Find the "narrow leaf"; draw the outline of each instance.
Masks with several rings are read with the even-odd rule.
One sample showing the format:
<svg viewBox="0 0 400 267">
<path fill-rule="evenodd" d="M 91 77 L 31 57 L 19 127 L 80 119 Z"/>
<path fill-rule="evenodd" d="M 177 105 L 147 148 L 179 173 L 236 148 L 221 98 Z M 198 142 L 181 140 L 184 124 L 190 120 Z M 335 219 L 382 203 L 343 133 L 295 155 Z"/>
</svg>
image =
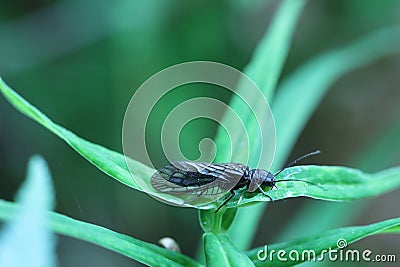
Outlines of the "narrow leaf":
<svg viewBox="0 0 400 267">
<path fill-rule="evenodd" d="M 288 256 L 290 251 L 297 251 L 301 256 L 303 252 L 310 251 L 314 251 L 317 258 L 321 254 L 323 250 L 334 249 L 338 249 L 338 243 L 343 246 L 353 243 L 363 238 L 373 235 L 383 233 L 400 233 L 400 218 L 396 218 L 369 225 L 349 227 L 327 231 L 321 234 L 305 237 L 282 243 L 270 245 L 267 244 L 267 252 L 283 250 L 286 255 L 287 261 L 279 261 L 276 254 L 272 261 L 270 260 L 269 255 L 264 261 L 265 253 L 265 246 L 253 249 L 246 253 L 250 259 L 254 262 L 256 266 L 292 266 L 300 263 L 304 261 L 301 257 L 297 260 L 291 260 Z M 257 257 L 261 255 L 261 260 Z"/>
<path fill-rule="evenodd" d="M 296 166 L 283 171 L 277 180 L 282 179 L 290 175 L 290 179 L 304 180 L 313 183 L 314 185 L 298 181 L 294 181 L 277 183 L 278 189 L 267 191 L 268 195 L 275 200 L 302 196 L 329 201 L 349 201 L 359 199 L 374 197 L 388 192 L 400 187 L 400 166 L 388 169 L 372 174 L 365 173 L 359 170 L 345 167 L 331 166 L 315 166 L 310 165 L 306 166 Z M 243 206 L 258 201 L 271 201 L 268 197 L 261 193 L 255 195 L 247 194 L 241 201 L 239 206 Z M 232 202 L 231 200 L 226 206 L 235 206 L 239 197 L 237 195 Z"/>
<path fill-rule="evenodd" d="M 36 267 L 50 267 L 56 265 L 55 248 L 55 238 L 49 229 L 47 218 L 47 210 L 52 209 L 54 200 L 51 178 L 46 162 L 40 156 L 35 156 L 29 161 L 27 178 L 18 193 L 17 200 L 20 203 L 21 207 L 18 211 L 4 227 L 0 233 L 0 266 L 17 267 L 29 266 Z"/>
<path fill-rule="evenodd" d="M 356 69 L 364 66 L 383 57 L 400 52 L 400 46 L 397 45 L 400 39 L 400 28 L 398 26 L 381 29 L 345 47 L 331 51 L 316 57 L 305 64 L 283 81 L 272 103 L 272 109 L 276 125 L 276 152 L 273 164 L 272 170 L 277 170 L 283 165 L 302 130 L 314 111 L 325 95 L 332 84 L 342 76 Z M 248 248 L 249 245 L 255 234 L 259 220 L 254 221 L 247 221 L 246 231 L 243 231 L 244 225 L 233 223 L 230 231 L 236 235 L 230 235 L 234 241 L 241 242 L 241 248 Z M 248 209 L 246 212 L 239 210 L 237 217 L 240 221 L 246 221 L 246 218 L 262 218 L 261 213 L 265 210 L 262 208 Z"/>
<path fill-rule="evenodd" d="M 286 0 L 281 3 L 278 10 L 271 23 L 270 27 L 259 43 L 254 53 L 250 62 L 244 71 L 257 85 L 261 90 L 267 100 L 271 101 L 285 61 L 287 57 L 294 32 L 299 18 L 306 1 L 296 1 Z M 248 248 L 258 223 L 262 208 L 239 210 L 237 216 L 230 229 L 231 236 L 235 244 L 238 244 L 238 248 L 243 249 Z M 248 134 L 256 133 L 259 128 L 255 121 L 250 119 L 252 115 L 251 111 L 242 109 L 240 99 L 234 96 L 229 105 L 234 110 L 244 118 L 245 127 Z M 230 144 L 223 132 L 223 128 L 218 130 L 215 139 L 216 144 L 219 149 L 216 158 L 216 162 L 222 162 L 229 160 L 230 152 Z M 233 161 L 241 162 L 240 142 L 247 133 L 236 133 L 232 138 L 232 147 Z M 259 101 L 261 100 L 254 96 L 250 105 L 253 110 L 256 111 L 260 108 Z M 229 125 L 231 119 L 228 112 L 222 119 L 221 125 Z M 255 143 L 258 136 L 249 136 L 251 142 L 250 146 L 254 148 L 260 147 Z M 248 88 L 238 86 L 237 91 L 238 95 L 247 94 Z M 256 152 L 250 155 L 250 162 L 254 162 L 258 161 Z M 233 137 L 238 136 L 238 138 Z"/>
<path fill-rule="evenodd" d="M 363 147 L 351 161 L 351 165 L 357 166 L 361 169 L 368 171 L 374 171 L 380 169 L 389 167 L 397 164 L 400 160 L 399 150 L 399 146 L 393 145 L 397 143 L 400 135 L 400 120 L 398 119 L 389 125 L 390 126 L 382 130 L 382 131 L 376 139 L 372 141 L 365 147 Z"/>
<path fill-rule="evenodd" d="M 271 100 L 283 67 L 290 49 L 292 40 L 301 12 L 306 4 L 306 0 L 294 1 L 287 0 L 282 2 L 274 17 L 268 30 L 261 40 L 259 42 L 253 54 L 250 63 L 245 67 L 244 71 L 258 86 L 262 91 L 267 99 L 267 100 Z"/>
<path fill-rule="evenodd" d="M 216 213 L 214 209 L 204 210 L 199 210 L 199 221 L 202 228 L 204 232 L 222 233 L 226 233 L 233 221 L 237 212 L 237 208 L 232 208 L 228 209 L 223 209 Z"/>
<path fill-rule="evenodd" d="M 117 233 L 103 227 L 79 221 L 63 215 L 53 212 L 48 212 L 48 222 L 51 228 L 57 233 L 92 243 L 133 259 L 150 266 L 201 266 L 200 264 L 189 258 L 179 253 L 167 250 L 161 247 L 141 241 L 125 235 Z M 0 200 L 0 219 L 5 220 L 10 220 L 21 207 L 15 204 L 5 201 Z"/>
<path fill-rule="evenodd" d="M 345 203 L 334 203 L 315 201 L 309 203 L 301 208 L 293 219 L 289 221 L 283 232 L 279 236 L 279 241 L 291 238 L 309 235 L 329 229 L 351 224 L 368 205 L 368 201 Z M 355 166 L 365 171 L 376 171 L 382 169 L 387 168 L 397 161 L 398 163 L 398 147 L 392 145 L 397 142 L 400 132 L 400 120 L 397 120 L 386 129 L 365 148 L 364 146 L 351 161 L 350 166 Z M 312 228 L 308 227 L 310 221 L 317 222 Z M 339 220 L 335 219 L 343 214 L 347 215 Z M 319 216 L 323 212 L 325 216 Z M 297 230 L 302 228 L 302 232 Z"/>
<path fill-rule="evenodd" d="M 205 233 L 203 236 L 204 243 L 204 247 L 206 262 L 207 266 L 213 267 L 214 266 L 250 266 L 254 266 L 252 262 L 248 257 L 238 250 L 236 248 L 232 243 L 228 236 L 224 234 Z"/>
<path fill-rule="evenodd" d="M 283 164 L 304 127 L 307 122 L 318 105 L 333 83 L 345 74 L 381 58 L 387 56 L 400 52 L 400 48 L 397 44 L 400 40 L 400 26 L 385 28 L 369 35 L 345 47 L 326 53 L 311 60 L 283 81 L 273 101 L 272 108 L 276 124 L 277 136 L 277 149 L 274 161 L 274 169 L 280 168 Z"/>
<path fill-rule="evenodd" d="M 63 140 L 82 156 L 102 171 L 120 182 L 137 190 L 142 190 L 135 182 L 128 169 L 126 164 L 124 155 L 85 140 L 79 137 L 70 131 L 56 124 L 43 114 L 43 113 L 33 106 L 14 91 L 0 78 L 0 90 L 7 100 L 20 112 L 42 125 Z M 132 160 L 130 166 L 134 166 L 137 168 L 131 170 L 134 176 L 146 177 L 150 178 L 155 171 L 151 168 L 139 162 Z"/>
<path fill-rule="evenodd" d="M 271 23 L 270 27 L 259 43 L 253 54 L 250 62 L 243 71 L 259 88 L 267 101 L 271 100 L 274 91 L 289 50 L 290 45 L 297 22 L 303 7 L 306 1 L 302 0 L 297 1 L 285 0 L 281 4 Z M 251 148 L 257 148 L 253 141 L 257 140 L 259 136 L 254 136 L 258 131 L 260 126 L 253 117 L 254 114 L 265 114 L 263 100 L 256 94 L 249 95 L 249 90 L 248 86 L 242 86 L 240 82 L 234 92 L 238 95 L 233 95 L 229 105 L 242 119 L 245 127 L 245 132 L 236 132 L 230 133 L 229 140 L 221 126 L 215 135 L 215 141 L 218 149 L 215 162 L 225 162 L 230 160 L 234 162 L 244 162 L 245 156 L 240 151 L 244 136 L 248 134 Z M 231 112 L 226 112 L 221 121 L 220 125 L 231 125 L 236 121 Z M 248 96 L 250 110 L 239 96 Z M 250 154 L 250 162 L 257 162 L 257 153 Z M 233 154 L 231 158 L 231 145 Z M 264 110 L 258 111 L 262 108 Z"/>
</svg>

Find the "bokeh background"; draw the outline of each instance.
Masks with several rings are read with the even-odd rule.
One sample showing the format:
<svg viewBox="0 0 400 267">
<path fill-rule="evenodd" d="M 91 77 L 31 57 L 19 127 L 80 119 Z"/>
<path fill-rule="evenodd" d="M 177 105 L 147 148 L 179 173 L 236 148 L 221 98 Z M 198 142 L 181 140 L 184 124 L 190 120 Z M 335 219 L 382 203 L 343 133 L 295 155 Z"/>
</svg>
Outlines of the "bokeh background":
<svg viewBox="0 0 400 267">
<path fill-rule="evenodd" d="M 209 60 L 221 62 L 242 70 L 249 61 L 253 50 L 266 30 L 279 1 L 194 1 L 152 0 L 144 1 L 52 0 L 20 0 L 0 2 L 0 74 L 8 84 L 55 121 L 86 139 L 117 151 L 122 151 L 121 134 L 124 113 L 131 96 L 139 85 L 156 72 L 174 64 L 195 60 Z M 91 165 L 55 136 L 14 110 L 4 99 L 0 97 L 0 198 L 11 200 L 24 178 L 28 159 L 32 154 L 42 154 L 48 162 L 52 172 L 57 196 L 57 211 L 75 218 L 100 225 L 145 241 L 155 243 L 164 236 L 170 236 L 177 240 L 185 254 L 194 256 L 201 236 L 196 210 L 168 206 L 114 181 Z M 394 55 L 379 60 L 346 75 L 334 84 L 307 125 L 292 153 L 291 159 L 317 148 L 324 152 L 321 156 L 307 161 L 319 164 L 358 167 L 365 171 L 375 171 L 400 164 L 400 89 L 400 56 Z M 282 79 L 308 60 L 324 52 L 347 45 L 359 38 L 378 29 L 392 25 L 400 25 L 400 1 L 351 0 L 319 1 L 308 1 L 296 31 L 291 51 L 283 71 Z M 335 221 L 332 226 L 366 224 L 400 216 L 398 205 L 400 199 L 398 190 L 380 197 L 351 204 L 331 203 L 313 208 L 317 201 L 308 199 L 293 199 L 270 204 L 261 222 L 254 245 L 263 245 L 294 236 L 319 223 L 314 221 L 302 228 L 292 229 L 287 225 L 301 212 L 320 213 L 323 220 L 324 210 L 343 209 L 339 216 L 324 218 Z M 141 266 L 136 262 L 91 244 L 60 236 L 58 244 L 58 257 L 61 266 Z M 184 152 L 196 157 L 198 139 L 214 135 L 216 124 L 208 122 L 193 122 L 185 131 L 182 144 Z M 358 243 L 351 248 L 368 248 L 377 253 L 396 254 L 400 261 L 398 236 L 374 236 Z M 201 93 L 191 90 L 193 94 L 212 95 L 228 102 L 230 95 L 216 93 L 203 85 Z M 161 116 L 153 122 L 154 133 L 148 136 L 154 144 L 159 143 Z M 191 95 L 171 97 L 171 103 L 187 98 Z M 155 160 L 161 165 L 166 161 L 161 155 Z"/>
</svg>

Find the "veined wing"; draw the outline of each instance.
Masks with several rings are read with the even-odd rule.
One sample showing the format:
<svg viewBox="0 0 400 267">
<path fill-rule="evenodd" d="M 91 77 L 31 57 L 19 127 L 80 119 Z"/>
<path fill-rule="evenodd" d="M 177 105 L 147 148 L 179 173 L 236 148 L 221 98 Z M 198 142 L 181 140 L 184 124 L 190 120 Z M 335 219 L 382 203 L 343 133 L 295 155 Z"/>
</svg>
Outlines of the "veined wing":
<svg viewBox="0 0 400 267">
<path fill-rule="evenodd" d="M 195 195 L 213 195 L 222 194 L 233 188 L 244 174 L 248 171 L 248 167 L 242 164 L 232 163 L 228 163 L 216 164 L 200 162 L 178 161 L 165 166 L 152 176 L 150 181 L 154 189 L 160 192 L 176 195 L 184 194 Z"/>
</svg>

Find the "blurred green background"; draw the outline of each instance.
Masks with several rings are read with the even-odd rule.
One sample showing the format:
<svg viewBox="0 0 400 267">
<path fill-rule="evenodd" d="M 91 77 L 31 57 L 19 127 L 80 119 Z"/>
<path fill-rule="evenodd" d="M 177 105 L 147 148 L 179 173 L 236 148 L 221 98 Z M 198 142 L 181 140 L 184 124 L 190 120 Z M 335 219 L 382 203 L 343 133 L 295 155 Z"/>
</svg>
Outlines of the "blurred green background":
<svg viewBox="0 0 400 267">
<path fill-rule="evenodd" d="M 249 61 L 253 50 L 266 30 L 279 1 L 248 1 L 244 0 L 220 1 L 183 1 L 163 0 L 133 1 L 124 0 L 114 1 L 78 0 L 62 1 L 37 0 L 23 1 L 0 2 L 0 74 L 8 84 L 55 121 L 86 139 L 122 153 L 121 130 L 125 109 L 136 88 L 150 76 L 168 66 L 191 60 L 213 60 L 243 69 Z M 48 162 L 54 178 L 58 212 L 154 243 L 164 236 L 171 236 L 176 239 L 185 254 L 194 256 L 201 234 L 196 210 L 167 206 L 142 193 L 130 189 L 104 175 L 56 137 L 14 110 L 4 99 L 0 97 L 0 198 L 11 200 L 24 177 L 28 158 L 35 153 L 42 154 Z M 347 75 L 335 83 L 305 129 L 292 153 L 292 158 L 318 148 L 324 154 L 308 161 L 319 164 L 358 167 L 365 171 L 377 171 L 400 163 L 400 89 L 400 56 L 390 56 Z M 385 26 L 400 25 L 400 1 L 351 0 L 315 1 L 308 2 L 300 20 L 282 79 L 306 61 L 323 52 L 350 44 L 355 40 Z M 134 266 L 140 265 L 129 259 L 90 244 L 59 236 L 58 253 L 60 266 Z M 356 203 L 358 209 L 339 203 L 328 203 L 323 209 L 347 207 L 342 219 L 335 216 L 335 226 L 365 224 L 400 216 L 398 205 L 400 198 L 398 190 L 381 197 Z M 296 213 L 317 200 L 294 199 L 271 204 L 264 215 L 254 245 L 269 244 L 280 239 L 278 232 L 291 230 L 285 226 L 296 217 Z M 214 135 L 216 124 L 211 122 L 193 122 L 188 128 L 189 137 L 183 137 L 184 152 L 197 154 L 198 138 Z M 366 247 L 378 253 L 398 253 L 399 238 L 378 236 L 357 243 L 354 247 Z M 230 99 L 225 93 L 218 94 L 202 85 L 200 94 L 191 90 L 194 95 L 212 95 L 226 102 Z M 158 132 L 147 136 L 155 143 L 159 143 Z M 162 165 L 166 161 L 161 157 L 155 160 Z M 160 128 L 155 119 L 154 129 Z M 193 96 L 184 94 L 181 99 Z M 305 229 L 293 229 L 301 233 Z"/>
</svg>

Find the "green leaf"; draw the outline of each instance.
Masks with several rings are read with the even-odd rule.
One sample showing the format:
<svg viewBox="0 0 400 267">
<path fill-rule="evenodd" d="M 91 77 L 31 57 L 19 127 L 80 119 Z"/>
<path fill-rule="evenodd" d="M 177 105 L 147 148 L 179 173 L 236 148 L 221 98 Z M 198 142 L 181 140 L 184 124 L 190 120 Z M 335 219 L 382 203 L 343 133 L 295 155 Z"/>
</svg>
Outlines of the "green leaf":
<svg viewBox="0 0 400 267">
<path fill-rule="evenodd" d="M 200 224 L 202 228 L 205 232 L 222 233 L 224 233 L 228 230 L 234 219 L 237 211 L 237 208 L 232 208 L 228 209 L 222 209 L 218 212 L 216 214 L 215 210 L 211 209 L 207 210 L 199 210 L 199 218 Z"/>
<path fill-rule="evenodd" d="M 362 148 L 352 160 L 350 161 L 352 165 L 359 167 L 361 169 L 369 171 L 375 171 L 378 169 L 386 168 L 394 165 L 398 163 L 400 158 L 398 146 L 392 144 L 397 143 L 400 135 L 400 119 L 390 124 L 390 126 L 383 130 L 376 139 L 370 142 L 367 146 Z"/>
<path fill-rule="evenodd" d="M 345 74 L 368 64 L 385 56 L 400 52 L 400 48 L 397 44 L 400 40 L 400 27 L 389 27 L 373 33 L 343 48 L 332 51 L 319 56 L 311 60 L 283 81 L 276 95 L 272 104 L 272 108 L 276 124 L 277 135 L 277 149 L 273 165 L 275 169 L 279 169 L 283 164 L 294 145 L 298 137 L 312 114 L 333 83 Z"/>
<path fill-rule="evenodd" d="M 14 91 L 0 78 L 0 90 L 5 97 L 15 108 L 28 117 L 42 125 L 63 140 L 82 156 L 102 171 L 120 182 L 137 190 L 142 190 L 135 182 L 128 169 L 126 164 L 124 155 L 110 150 L 99 145 L 87 141 L 79 137 L 70 131 L 54 123 L 40 111 L 29 103 Z M 132 164 L 129 165 L 137 167 L 132 170 L 132 175 L 140 177 L 147 177 L 150 179 L 155 170 L 139 162 L 132 160 Z"/>
<path fill-rule="evenodd" d="M 204 248 L 207 266 L 213 267 L 214 266 L 230 266 L 234 267 L 239 266 L 254 266 L 251 260 L 234 246 L 229 238 L 226 234 L 219 234 L 217 235 L 213 233 L 205 233 L 203 236 L 204 244 Z"/>
<path fill-rule="evenodd" d="M 284 228 L 275 241 L 282 241 L 299 237 L 303 237 L 308 235 L 312 235 L 326 230 L 336 228 L 345 225 L 351 225 L 354 220 L 359 216 L 365 203 L 360 201 L 356 202 L 343 202 L 343 203 L 319 201 L 310 201 L 310 203 L 300 208 Z M 314 222 L 311 228 L 310 226 L 310 222 Z M 336 219 L 341 216 L 340 220 Z M 340 215 L 346 214 L 346 216 L 342 216 Z M 300 232 L 299 229 L 303 229 Z"/>
<path fill-rule="evenodd" d="M 17 266 L 47 267 L 56 266 L 55 247 L 55 237 L 49 230 L 49 226 L 47 222 L 47 215 L 46 211 L 53 208 L 54 198 L 50 173 L 44 159 L 39 156 L 33 156 L 29 162 L 28 168 L 28 172 L 26 180 L 18 192 L 17 199 L 21 207 L 17 212 L 4 227 L 0 233 L 0 266 L 16 267 Z"/>
<path fill-rule="evenodd" d="M 301 13 L 306 3 L 306 0 L 295 1 L 287 0 L 282 2 L 273 19 L 267 32 L 259 42 L 253 54 L 250 62 L 244 69 L 245 74 L 249 76 L 262 91 L 267 99 L 271 100 L 288 54 L 294 33 Z M 257 99 L 254 103 L 257 104 Z"/>
<path fill-rule="evenodd" d="M 302 9 L 306 1 L 302 0 L 297 1 L 285 0 L 281 4 L 277 13 L 274 17 L 268 31 L 260 41 L 254 52 L 251 60 L 244 70 L 244 73 L 250 77 L 260 89 L 267 100 L 271 99 L 288 53 L 293 33 Z M 260 102 L 258 95 L 250 95 L 249 105 L 251 109 L 247 108 L 240 97 L 233 95 L 229 105 L 242 119 L 245 127 L 246 133 L 238 132 L 230 133 L 231 140 L 227 137 L 223 128 L 218 128 L 215 138 L 215 142 L 218 148 L 215 162 L 226 162 L 230 160 L 234 162 L 243 162 L 244 156 L 239 152 L 243 137 L 247 133 L 257 132 L 259 128 L 256 121 L 252 119 L 253 113 L 258 113 L 257 110 L 264 107 Z M 232 125 L 234 118 L 228 111 L 223 117 L 220 124 L 223 125 Z M 248 86 L 241 86 L 240 83 L 234 91 L 240 96 L 248 95 Z M 257 136 L 253 136 L 249 133 L 249 139 L 257 139 Z M 254 143 L 250 141 L 250 147 L 257 147 Z M 233 154 L 231 158 L 231 147 L 232 145 Z M 253 153 L 250 157 L 256 157 Z M 266 112 L 262 109 L 261 114 Z"/>
<path fill-rule="evenodd" d="M 342 76 L 356 69 L 364 66 L 383 57 L 400 52 L 400 47 L 397 45 L 400 40 L 400 28 L 398 26 L 381 29 L 345 47 L 331 51 L 316 57 L 305 64 L 283 81 L 272 103 L 272 111 L 275 119 L 276 127 L 276 152 L 273 164 L 272 170 L 277 170 L 283 165 L 302 130 L 316 108 L 332 84 Z M 240 248 L 247 248 L 254 236 L 259 220 L 253 221 L 246 220 L 246 218 L 261 218 L 261 214 L 265 209 L 257 207 L 257 208 L 247 209 L 247 211 L 239 210 L 237 217 L 230 230 L 232 239 L 236 242 L 241 242 Z M 236 221 L 246 222 L 246 231 L 241 230 L 245 226 L 242 224 L 237 224 Z"/>
<path fill-rule="evenodd" d="M 213 214 L 211 213 L 216 213 L 212 210 L 199 210 L 198 212 L 199 218 L 199 222 L 204 232 L 213 232 L 214 224 L 214 220 L 216 216 Z"/>
<path fill-rule="evenodd" d="M 258 228 L 258 225 L 262 217 L 264 211 L 268 203 L 269 202 L 263 202 L 265 203 L 260 203 L 256 205 L 249 206 L 245 206 L 241 207 L 238 211 L 235 219 L 228 231 L 228 233 L 232 240 L 236 245 L 239 249 L 244 250 L 249 248 L 256 232 Z"/>
<path fill-rule="evenodd" d="M 317 233 L 325 230 L 351 224 L 364 209 L 368 203 L 364 201 L 360 202 L 342 203 L 316 202 L 314 201 L 303 207 L 298 211 L 296 216 L 291 220 L 285 228 L 283 233 L 279 234 L 279 240 L 286 240 L 290 237 L 304 236 Z M 397 142 L 400 132 L 400 120 L 393 123 L 379 135 L 375 140 L 371 141 L 369 146 L 362 148 L 351 161 L 350 166 L 356 166 L 362 170 L 375 171 L 381 169 L 388 168 L 391 164 L 395 163 L 398 157 L 398 147 L 392 145 Z M 310 221 L 314 221 L 318 222 L 312 228 L 308 227 Z M 335 219 L 342 214 L 347 215 L 340 220 Z M 325 216 L 319 216 L 323 212 Z M 299 233 L 298 229 L 303 229 Z"/>
<path fill-rule="evenodd" d="M 138 161 L 136 161 L 119 153 L 85 140 L 68 130 L 56 124 L 47 117 L 40 111 L 15 92 L 0 78 L 0 91 L 11 104 L 20 112 L 42 125 L 63 140 L 88 161 L 105 173 L 118 181 L 132 188 L 145 192 L 146 190 L 140 187 L 132 177 L 140 177 L 140 180 L 149 182 L 151 177 L 156 171 Z M 169 201 L 174 201 L 177 203 L 181 203 L 182 199 L 172 195 L 159 193 L 157 196 L 161 198 L 168 198 Z M 209 208 L 209 206 L 205 205 L 201 208 L 205 209 Z M 148 185 L 147 190 L 152 189 L 151 185 Z M 126 163 L 126 162 L 127 160 L 129 163 L 129 170 Z M 153 191 L 156 195 L 159 192 Z"/>
<path fill-rule="evenodd" d="M 225 210 L 222 218 L 221 227 L 221 232 L 225 233 L 230 227 L 234 220 L 238 209 L 236 208 L 230 208 Z"/>
<path fill-rule="evenodd" d="M 201 266 L 201 265 L 188 257 L 176 252 L 170 251 L 156 245 L 147 243 L 125 235 L 117 233 L 103 227 L 76 220 L 63 215 L 52 212 L 48 212 L 48 222 L 50 226 L 55 232 L 60 234 L 89 242 L 116 252 L 120 254 L 136 260 L 144 264 L 151 266 Z M 10 220 L 20 208 L 18 205 L 5 201 L 0 200 L 0 219 Z"/>
<path fill-rule="evenodd" d="M 372 174 L 365 173 L 359 170 L 345 167 L 331 166 L 318 166 L 308 165 L 306 166 L 298 166 L 286 169 L 278 176 L 277 180 L 284 179 L 290 175 L 290 179 L 304 180 L 312 183 L 316 185 L 313 185 L 297 181 L 277 183 L 279 189 L 267 191 L 268 195 L 275 200 L 302 196 L 329 201 L 348 201 L 378 196 L 400 187 L 400 166 L 388 169 Z M 253 194 L 247 193 L 238 206 L 242 206 L 259 201 L 271 201 L 268 197 L 261 193 Z M 229 206 L 236 206 L 235 200 L 226 205 Z M 238 201 L 239 195 L 232 198 Z"/>
<path fill-rule="evenodd" d="M 287 57 L 296 25 L 306 1 L 295 1 L 287 0 L 282 2 L 278 10 L 271 23 L 270 27 L 264 36 L 260 41 L 254 53 L 250 62 L 244 71 L 258 86 L 268 101 L 270 101 L 273 95 L 285 61 Z M 253 237 L 254 232 L 257 227 L 258 219 L 261 215 L 262 207 L 258 207 L 253 209 L 239 210 L 235 220 L 230 229 L 231 236 L 234 242 L 240 249 L 244 249 L 248 247 Z M 216 157 L 216 162 L 224 162 L 230 159 L 230 145 L 231 145 L 224 134 L 223 129 L 219 129 L 215 138 L 216 145 L 219 148 Z M 243 117 L 246 129 L 250 133 L 254 133 L 259 127 L 250 118 L 253 114 L 248 110 L 242 110 L 239 97 L 232 97 L 230 107 Z M 233 161 L 241 162 L 240 158 L 241 156 L 239 142 L 242 140 L 243 134 L 237 133 L 238 138 L 232 138 Z M 258 97 L 253 98 L 250 104 L 252 109 L 256 110 L 260 108 Z M 222 118 L 221 125 L 229 125 L 231 119 L 229 113 Z M 247 94 L 248 88 L 238 86 L 237 91 L 238 95 Z M 253 153 L 250 157 L 251 162 L 257 161 L 257 154 Z M 258 147 L 256 141 L 249 145 L 253 147 Z"/>
<path fill-rule="evenodd" d="M 253 249 L 246 253 L 249 258 L 254 262 L 256 266 L 290 266 L 298 264 L 302 262 L 301 260 L 297 261 L 293 261 L 288 258 L 288 253 L 295 250 L 301 255 L 302 252 L 306 250 L 313 250 L 317 256 L 321 255 L 322 251 L 330 248 L 334 249 L 339 248 L 337 244 L 339 240 L 344 240 L 348 245 L 368 236 L 383 233 L 400 233 L 400 218 L 396 218 L 365 226 L 359 226 L 349 227 L 327 231 L 321 234 L 309 236 L 282 243 L 270 245 L 266 244 L 269 252 L 273 250 L 278 251 L 283 249 L 286 253 L 286 257 L 289 261 L 281 261 L 277 260 L 276 255 L 271 262 L 268 258 L 264 261 L 260 261 L 257 256 L 260 250 L 265 251 L 265 247 L 261 247 Z M 265 254 L 261 254 L 262 257 Z"/>
</svg>

